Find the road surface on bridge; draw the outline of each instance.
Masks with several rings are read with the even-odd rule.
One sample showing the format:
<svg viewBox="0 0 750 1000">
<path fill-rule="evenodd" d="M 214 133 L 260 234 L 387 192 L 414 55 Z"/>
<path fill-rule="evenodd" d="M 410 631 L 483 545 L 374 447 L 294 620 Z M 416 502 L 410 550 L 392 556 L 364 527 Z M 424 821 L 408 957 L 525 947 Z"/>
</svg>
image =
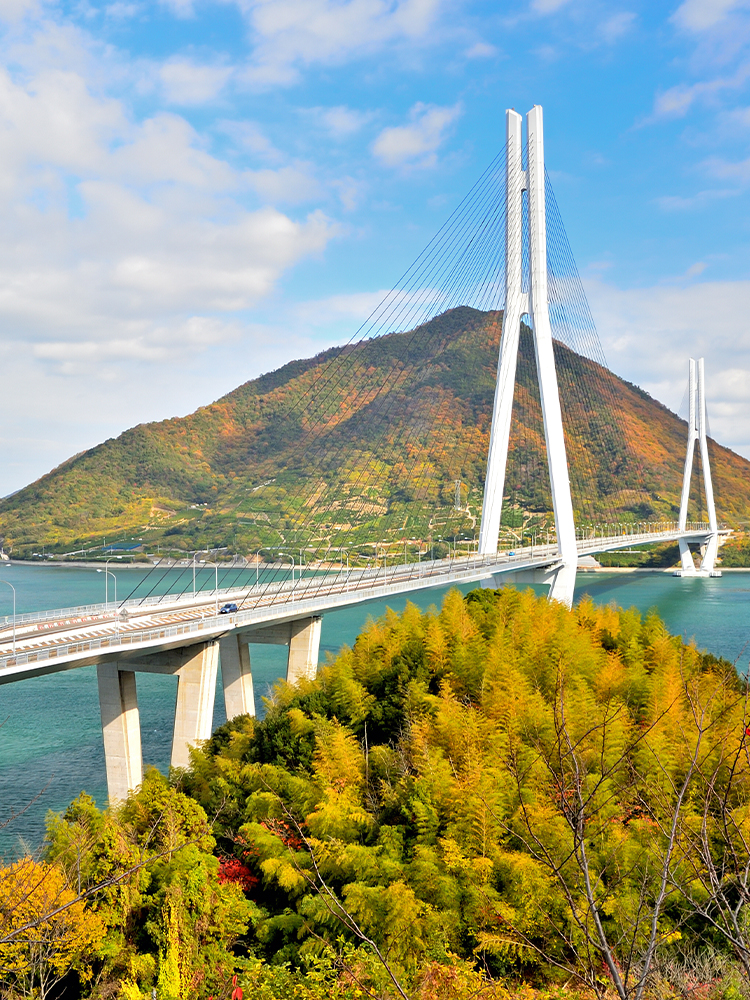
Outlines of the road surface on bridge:
<svg viewBox="0 0 750 1000">
<path fill-rule="evenodd" d="M 269 584 L 152 598 L 148 602 L 126 601 L 115 607 L 101 605 L 21 615 L 0 625 L 0 683 L 123 657 L 149 654 L 213 639 L 231 632 L 240 632 L 409 592 L 460 583 L 472 583 L 507 574 L 554 570 L 558 557 L 557 545 L 545 544 L 498 552 L 494 555 L 461 554 L 437 560 L 320 572 Z M 595 534 L 577 540 L 579 556 L 642 544 L 676 541 L 704 542 L 709 533 L 708 525 L 696 525 L 681 533 L 671 525 L 662 530 L 604 536 Z M 237 613 L 217 614 L 223 603 L 237 603 Z"/>
</svg>

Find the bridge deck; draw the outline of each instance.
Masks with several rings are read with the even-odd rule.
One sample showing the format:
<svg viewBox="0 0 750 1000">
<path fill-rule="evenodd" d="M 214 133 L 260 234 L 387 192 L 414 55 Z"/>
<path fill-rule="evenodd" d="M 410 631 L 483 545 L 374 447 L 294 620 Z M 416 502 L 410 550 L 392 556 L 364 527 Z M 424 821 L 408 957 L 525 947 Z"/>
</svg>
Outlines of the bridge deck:
<svg viewBox="0 0 750 1000">
<path fill-rule="evenodd" d="M 487 556 L 471 554 L 438 560 L 310 574 L 294 581 L 285 581 L 186 596 L 175 595 L 143 601 L 126 601 L 115 608 L 99 605 L 15 616 L 15 656 L 12 618 L 0 626 L 0 684 L 103 661 L 141 656 L 210 640 L 231 632 L 239 633 L 268 625 L 321 614 L 331 610 L 429 588 L 479 581 L 504 574 L 553 568 L 559 562 L 556 545 L 537 545 Z M 680 533 L 670 525 L 666 530 L 582 538 L 577 544 L 580 556 L 642 544 L 680 540 L 703 542 L 710 533 L 706 524 Z M 229 615 L 217 615 L 218 606 L 229 601 L 239 604 L 239 612 Z"/>
</svg>

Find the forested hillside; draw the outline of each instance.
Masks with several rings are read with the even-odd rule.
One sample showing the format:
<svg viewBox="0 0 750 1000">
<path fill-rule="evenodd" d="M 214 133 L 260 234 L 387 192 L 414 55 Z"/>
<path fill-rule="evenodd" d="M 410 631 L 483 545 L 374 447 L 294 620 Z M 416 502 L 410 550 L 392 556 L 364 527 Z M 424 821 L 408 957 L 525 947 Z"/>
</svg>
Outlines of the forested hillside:
<svg viewBox="0 0 750 1000">
<path fill-rule="evenodd" d="M 472 538 L 480 511 L 502 316 L 459 307 L 418 328 L 294 362 L 248 383 L 187 417 L 140 425 L 74 458 L 0 503 L 0 534 L 19 556 L 45 546 L 61 553 L 97 541 L 136 537 L 147 545 L 186 550 L 221 546 L 244 553 L 283 544 L 304 525 L 326 544 L 395 538 L 426 539 L 428 534 Z M 559 343 L 556 350 L 576 513 L 580 523 L 674 518 L 679 497 L 686 436 L 685 423 L 645 393 Z M 507 488 L 506 526 L 544 531 L 550 500 L 531 335 L 522 332 Z M 730 450 L 711 444 L 719 518 L 734 526 L 747 521 L 750 508 L 750 464 Z M 460 481 L 460 511 L 455 511 L 455 482 Z M 691 516 L 702 514 L 697 492 Z"/>
<path fill-rule="evenodd" d="M 238 987 L 255 1000 L 423 1000 L 623 998 L 741 998 L 749 995 L 750 937 L 747 912 L 750 829 L 747 688 L 733 666 L 671 636 L 657 616 L 581 602 L 575 610 L 511 588 L 448 594 L 440 611 L 410 607 L 372 623 L 311 681 L 279 689 L 263 721 L 244 716 L 224 725 L 193 757 L 190 772 L 152 773 L 125 805 L 102 812 L 84 794 L 61 816 L 51 818 L 44 866 L 30 857 L 0 871 L 0 994 L 31 997 L 33 983 L 65 978 L 67 996 L 135 1000 L 228 999 Z M 53 909 L 54 917 L 38 926 L 34 920 Z"/>
</svg>

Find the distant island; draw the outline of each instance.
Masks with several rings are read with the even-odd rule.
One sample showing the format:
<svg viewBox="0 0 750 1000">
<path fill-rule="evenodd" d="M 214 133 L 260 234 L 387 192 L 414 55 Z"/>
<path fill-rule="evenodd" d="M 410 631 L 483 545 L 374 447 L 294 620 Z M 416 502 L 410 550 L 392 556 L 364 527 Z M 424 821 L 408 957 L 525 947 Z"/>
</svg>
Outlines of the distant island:
<svg viewBox="0 0 750 1000">
<path fill-rule="evenodd" d="M 474 540 L 480 512 L 503 314 L 459 307 L 419 327 L 285 364 L 185 417 L 139 425 L 77 456 L 0 503 L 0 543 L 17 558 L 97 556 L 108 546 L 133 559 L 145 552 L 178 558 L 196 550 L 212 550 L 217 558 L 245 557 L 270 559 L 300 523 L 310 524 L 321 540 L 346 534 L 352 560 L 377 537 L 385 544 L 446 545 Z M 589 521 L 676 520 L 686 437 L 686 423 L 642 390 L 558 342 L 556 349 L 575 508 Z M 533 350 L 528 331 L 522 331 L 503 527 L 510 540 L 548 530 L 550 505 Z M 730 527 L 743 529 L 750 518 L 750 461 L 711 441 L 711 457 L 719 519 Z M 701 518 L 697 505 L 690 517 Z"/>
</svg>

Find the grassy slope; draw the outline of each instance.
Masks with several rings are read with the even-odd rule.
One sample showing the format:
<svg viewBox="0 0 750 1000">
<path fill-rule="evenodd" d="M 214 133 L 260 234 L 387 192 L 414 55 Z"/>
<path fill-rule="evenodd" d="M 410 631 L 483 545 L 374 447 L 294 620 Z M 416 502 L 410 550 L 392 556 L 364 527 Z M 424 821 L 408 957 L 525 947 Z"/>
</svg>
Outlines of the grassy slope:
<svg viewBox="0 0 750 1000">
<path fill-rule="evenodd" d="M 20 552 L 44 543 L 66 549 L 89 539 L 150 531 L 151 537 L 187 535 L 191 545 L 229 543 L 240 531 L 239 548 L 266 543 L 264 523 L 274 519 L 291 524 L 316 503 L 329 520 L 358 524 L 374 517 L 373 508 L 392 511 L 411 504 L 450 508 L 456 477 L 467 485 L 474 508 L 480 503 L 502 317 L 461 307 L 407 333 L 395 333 L 348 350 L 333 349 L 308 360 L 294 362 L 248 383 L 188 416 L 138 426 L 74 458 L 0 503 L 0 534 Z M 558 344 L 557 353 L 575 504 L 582 520 L 611 517 L 635 520 L 654 515 L 673 517 L 680 490 L 686 433 L 685 423 L 645 393 Z M 549 505 L 541 421 L 530 336 L 522 335 L 508 486 L 522 509 L 541 511 Z M 748 520 L 750 464 L 729 450 L 712 443 L 713 472 L 719 517 L 734 525 Z M 258 490 L 259 485 L 277 476 L 276 484 Z"/>
</svg>

